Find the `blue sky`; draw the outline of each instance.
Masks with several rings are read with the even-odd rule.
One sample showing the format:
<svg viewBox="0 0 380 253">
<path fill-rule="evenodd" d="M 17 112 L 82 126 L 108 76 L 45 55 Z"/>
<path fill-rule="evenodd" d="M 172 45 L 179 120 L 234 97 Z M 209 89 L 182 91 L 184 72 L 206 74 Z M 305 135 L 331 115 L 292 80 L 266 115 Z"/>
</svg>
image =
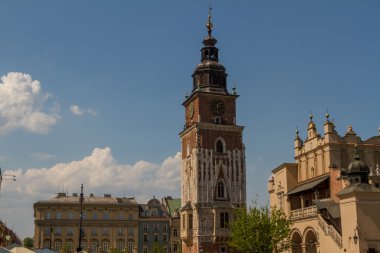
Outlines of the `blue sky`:
<svg viewBox="0 0 380 253">
<path fill-rule="evenodd" d="M 12 113 L 9 113 L 9 104 L 0 104 L 0 164 L 3 169 L 18 176 L 17 183 L 4 182 L 0 199 L 0 217 L 24 237 L 33 235 L 32 203 L 43 198 L 49 198 L 60 189 L 76 192 L 83 181 L 88 192 L 133 196 L 143 201 L 154 194 L 179 196 L 179 162 L 180 140 L 178 135 L 184 123 L 184 111 L 181 104 L 192 86 L 191 75 L 200 58 L 201 43 L 206 34 L 205 23 L 207 19 L 208 1 L 5 1 L 1 2 L 0 76 L 7 77 L 0 82 L 2 100 L 11 97 L 4 87 L 25 83 L 25 90 L 13 92 Z M 335 121 L 339 134 L 344 134 L 349 123 L 364 140 L 378 133 L 379 119 L 380 65 L 380 2 L 376 1 L 212 1 L 214 30 L 213 35 L 217 38 L 221 63 L 227 68 L 229 88 L 235 83 L 239 94 L 237 122 L 245 126 L 244 137 L 246 147 L 248 202 L 258 194 L 262 202 L 267 202 L 266 182 L 271 170 L 283 162 L 293 162 L 293 142 L 296 126 L 300 129 L 301 138 L 305 136 L 308 115 L 311 110 L 321 133 L 326 109 Z M 89 175 L 105 172 L 109 173 L 108 177 L 90 180 Z M 114 177 L 121 177 L 116 171 L 122 173 L 133 186 L 117 181 Z M 39 81 L 39 91 L 31 94 L 32 81 Z M 146 189 L 144 182 L 154 182 L 155 186 Z M 175 188 L 159 186 L 172 181 Z M 28 94 L 28 101 L 19 100 L 21 94 Z M 25 216 L 24 220 L 13 218 L 16 214 Z"/>
</svg>

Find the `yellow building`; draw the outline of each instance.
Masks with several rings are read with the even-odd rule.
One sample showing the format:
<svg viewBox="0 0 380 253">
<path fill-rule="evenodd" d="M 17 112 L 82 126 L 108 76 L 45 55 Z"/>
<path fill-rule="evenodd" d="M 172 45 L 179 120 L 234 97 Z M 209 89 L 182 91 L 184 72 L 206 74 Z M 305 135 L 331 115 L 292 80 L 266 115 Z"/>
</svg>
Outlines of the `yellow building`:
<svg viewBox="0 0 380 253">
<path fill-rule="evenodd" d="M 107 193 L 102 197 L 95 196 L 91 194 L 84 197 L 83 206 L 83 220 L 84 236 L 82 240 L 82 249 L 88 252 L 96 253 L 107 252 L 112 248 L 122 251 L 129 252 L 137 252 L 138 238 L 138 231 L 139 205 L 134 198 L 116 198 Z M 47 248 L 57 251 L 63 251 L 68 253 L 75 252 L 79 242 L 79 218 L 80 208 L 79 195 L 75 193 L 70 196 L 64 193 L 59 193 L 56 197 L 45 201 L 39 201 L 34 204 L 35 231 L 34 240 L 34 247 L 37 249 Z"/>
<path fill-rule="evenodd" d="M 379 187 L 380 177 L 380 136 L 375 136 L 363 141 L 356 134 L 350 125 L 345 135 L 341 136 L 336 132 L 334 124 L 330 120 L 327 113 L 324 125 L 324 136 L 319 135 L 311 114 L 307 130 L 307 136 L 305 140 L 301 139 L 297 129 L 295 141 L 295 163 L 284 163 L 273 170 L 268 182 L 268 189 L 270 196 L 270 205 L 282 208 L 290 219 L 294 222 L 291 234 L 292 248 L 289 252 L 314 252 L 318 253 L 337 252 L 380 252 L 380 191 Z"/>
</svg>

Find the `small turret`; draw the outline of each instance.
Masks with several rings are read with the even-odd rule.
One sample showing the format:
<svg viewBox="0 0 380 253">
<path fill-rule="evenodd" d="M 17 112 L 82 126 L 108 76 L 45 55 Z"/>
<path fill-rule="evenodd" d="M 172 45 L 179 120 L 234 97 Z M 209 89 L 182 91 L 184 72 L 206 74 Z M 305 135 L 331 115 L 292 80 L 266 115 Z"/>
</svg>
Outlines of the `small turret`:
<svg viewBox="0 0 380 253">
<path fill-rule="evenodd" d="M 303 142 L 299 135 L 299 131 L 297 127 L 296 129 L 296 135 L 294 141 L 295 156 L 299 155 L 300 152 L 302 148 L 303 144 Z"/>
<path fill-rule="evenodd" d="M 309 117 L 310 121 L 308 125 L 308 133 L 307 140 L 313 139 L 314 138 L 318 136 L 318 135 L 315 123 L 313 121 L 313 114 L 311 113 L 310 112 Z"/>
<path fill-rule="evenodd" d="M 335 131 L 335 127 L 333 122 L 329 120 L 330 115 L 329 114 L 327 110 L 325 116 L 326 120 L 324 124 L 324 135 L 325 141 L 326 143 L 337 142 L 337 132 Z"/>
</svg>

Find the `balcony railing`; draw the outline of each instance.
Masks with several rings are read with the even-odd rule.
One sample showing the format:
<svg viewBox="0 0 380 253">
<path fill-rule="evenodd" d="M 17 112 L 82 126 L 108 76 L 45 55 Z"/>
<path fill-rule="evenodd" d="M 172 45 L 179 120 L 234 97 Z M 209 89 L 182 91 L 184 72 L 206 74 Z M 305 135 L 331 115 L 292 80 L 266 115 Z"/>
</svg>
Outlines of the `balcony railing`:
<svg viewBox="0 0 380 253">
<path fill-rule="evenodd" d="M 298 219 L 307 217 L 314 216 L 317 214 L 317 210 L 316 206 L 312 206 L 308 207 L 299 209 L 293 210 L 290 211 L 290 218 L 293 219 Z"/>
</svg>

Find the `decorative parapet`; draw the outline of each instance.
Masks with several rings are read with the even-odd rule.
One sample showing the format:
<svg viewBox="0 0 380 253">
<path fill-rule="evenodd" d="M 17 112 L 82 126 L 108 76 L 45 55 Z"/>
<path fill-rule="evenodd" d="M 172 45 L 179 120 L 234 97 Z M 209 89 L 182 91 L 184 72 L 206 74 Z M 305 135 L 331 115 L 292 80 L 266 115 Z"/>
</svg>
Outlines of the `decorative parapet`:
<svg viewBox="0 0 380 253">
<path fill-rule="evenodd" d="M 294 220 L 295 219 L 301 219 L 307 217 L 309 217 L 317 215 L 317 210 L 316 206 L 311 206 L 309 207 L 300 209 L 292 210 L 290 212 L 290 219 Z"/>
<path fill-rule="evenodd" d="M 319 214 L 318 217 L 318 224 L 325 233 L 326 235 L 330 235 L 330 236 L 341 249 L 342 247 L 342 237 L 338 231 L 331 225 L 329 225 Z"/>
</svg>

